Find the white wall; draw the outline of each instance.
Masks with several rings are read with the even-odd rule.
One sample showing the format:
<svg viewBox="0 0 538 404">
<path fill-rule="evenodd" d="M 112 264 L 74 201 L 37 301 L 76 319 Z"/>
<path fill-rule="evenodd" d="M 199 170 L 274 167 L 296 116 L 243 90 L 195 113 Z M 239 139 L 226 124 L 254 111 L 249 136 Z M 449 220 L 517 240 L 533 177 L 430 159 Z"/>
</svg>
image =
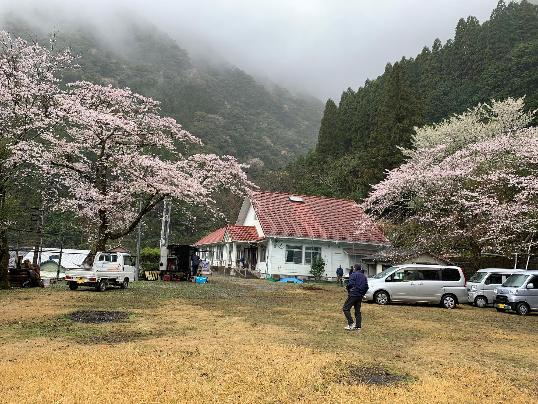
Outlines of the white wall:
<svg viewBox="0 0 538 404">
<path fill-rule="evenodd" d="M 256 229 L 260 237 L 264 237 L 264 233 L 263 232 L 260 224 L 257 218 L 253 207 L 251 203 L 250 202 L 245 219 L 240 225 L 247 226 L 255 226 Z"/>
<path fill-rule="evenodd" d="M 321 255 L 325 262 L 325 272 L 324 276 L 329 277 L 336 277 L 336 269 L 340 264 L 345 269 L 351 265 L 348 255 L 344 252 L 343 248 L 348 246 L 342 244 L 323 242 L 319 242 L 307 240 L 289 239 L 279 239 L 276 243 L 274 239 L 270 239 L 272 246 L 267 250 L 268 261 L 267 266 L 269 274 L 273 274 L 295 276 L 311 276 L 310 271 L 310 264 L 304 264 L 304 247 L 308 246 L 317 247 L 321 247 Z M 303 264 L 285 263 L 286 244 L 297 245 L 303 246 Z"/>
</svg>

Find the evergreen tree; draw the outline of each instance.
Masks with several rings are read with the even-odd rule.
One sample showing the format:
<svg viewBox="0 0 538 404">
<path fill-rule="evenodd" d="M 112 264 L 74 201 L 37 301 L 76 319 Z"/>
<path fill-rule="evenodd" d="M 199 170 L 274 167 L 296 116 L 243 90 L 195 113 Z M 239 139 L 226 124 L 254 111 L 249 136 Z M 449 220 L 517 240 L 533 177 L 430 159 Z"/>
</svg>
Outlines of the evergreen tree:
<svg viewBox="0 0 538 404">
<path fill-rule="evenodd" d="M 345 90 L 338 106 L 328 101 L 316 150 L 288 168 L 289 190 L 322 195 L 362 199 L 368 194 L 370 187 L 383 179 L 386 171 L 398 166 L 403 160 L 400 147 L 410 147 L 415 126 L 438 122 L 452 115 L 461 113 L 476 104 L 509 97 L 524 97 L 527 110 L 538 109 L 538 6 L 524 0 L 519 3 L 500 1 L 488 20 L 482 24 L 473 16 L 457 22 L 455 37 L 444 44 L 437 38 L 429 50 L 426 46 L 415 59 L 403 59 L 393 64 L 388 63 L 383 74 L 373 80 L 368 80 L 357 91 Z"/>
<path fill-rule="evenodd" d="M 336 156 L 338 151 L 335 141 L 335 136 L 337 131 L 338 115 L 338 108 L 332 99 L 328 99 L 326 103 L 324 113 L 321 122 L 317 146 L 317 150 L 320 156 Z"/>
</svg>

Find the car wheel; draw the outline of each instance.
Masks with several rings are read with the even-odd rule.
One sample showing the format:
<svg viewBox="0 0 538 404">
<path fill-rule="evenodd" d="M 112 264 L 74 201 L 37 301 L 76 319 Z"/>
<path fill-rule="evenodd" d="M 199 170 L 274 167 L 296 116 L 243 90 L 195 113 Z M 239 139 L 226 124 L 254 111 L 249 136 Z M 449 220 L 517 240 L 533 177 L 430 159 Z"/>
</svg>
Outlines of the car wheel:
<svg viewBox="0 0 538 404">
<path fill-rule="evenodd" d="M 129 279 L 127 278 L 126 277 L 120 286 L 121 289 L 127 289 L 129 284 Z"/>
<path fill-rule="evenodd" d="M 441 303 L 442 307 L 446 308 L 447 309 L 453 309 L 455 308 L 457 304 L 457 300 L 455 296 L 450 294 L 449 294 L 442 296 Z"/>
<path fill-rule="evenodd" d="M 517 314 L 524 316 L 528 314 L 530 310 L 529 306 L 525 303 L 520 303 L 516 306 L 516 310 Z"/>
<path fill-rule="evenodd" d="M 388 293 L 384 291 L 378 291 L 380 292 L 376 292 L 374 296 L 374 300 L 377 304 L 384 305 L 388 304 L 390 301 L 390 297 Z"/>
<path fill-rule="evenodd" d="M 476 307 L 482 308 L 486 307 L 488 303 L 487 298 L 484 296 L 479 296 L 477 297 L 476 297 L 474 302 Z"/>
<path fill-rule="evenodd" d="M 69 289 L 72 290 L 77 290 L 78 288 L 78 284 L 75 282 L 69 282 Z"/>
<path fill-rule="evenodd" d="M 106 291 L 107 285 L 105 280 L 101 280 L 96 286 L 96 290 L 100 292 L 102 292 Z"/>
</svg>

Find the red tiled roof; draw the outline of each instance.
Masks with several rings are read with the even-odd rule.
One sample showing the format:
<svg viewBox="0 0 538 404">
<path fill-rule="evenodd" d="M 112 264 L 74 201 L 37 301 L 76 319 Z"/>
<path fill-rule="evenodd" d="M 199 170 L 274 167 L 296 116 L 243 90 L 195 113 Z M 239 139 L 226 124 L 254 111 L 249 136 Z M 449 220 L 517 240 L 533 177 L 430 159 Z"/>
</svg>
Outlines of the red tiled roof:
<svg viewBox="0 0 538 404">
<path fill-rule="evenodd" d="M 226 230 L 226 227 L 215 230 L 202 238 L 195 243 L 194 244 L 195 246 L 213 244 L 223 242 L 225 230 Z"/>
<path fill-rule="evenodd" d="M 250 226 L 228 225 L 228 226 L 218 229 L 202 238 L 194 244 L 196 246 L 214 244 L 220 243 L 224 242 L 225 233 L 230 237 L 232 241 L 258 241 L 260 238 L 255 227 L 254 226 Z"/>
<path fill-rule="evenodd" d="M 226 231 L 233 241 L 256 241 L 260 239 L 256 229 L 254 226 L 247 226 L 231 225 L 227 227 Z"/>
<path fill-rule="evenodd" d="M 388 243 L 388 241 L 378 226 L 369 218 L 358 204 L 354 201 L 331 198 L 311 196 L 297 196 L 304 202 L 295 202 L 290 200 L 291 194 L 266 192 L 252 192 L 251 199 L 254 209 L 265 236 L 276 236 L 306 238 L 367 243 Z"/>
</svg>

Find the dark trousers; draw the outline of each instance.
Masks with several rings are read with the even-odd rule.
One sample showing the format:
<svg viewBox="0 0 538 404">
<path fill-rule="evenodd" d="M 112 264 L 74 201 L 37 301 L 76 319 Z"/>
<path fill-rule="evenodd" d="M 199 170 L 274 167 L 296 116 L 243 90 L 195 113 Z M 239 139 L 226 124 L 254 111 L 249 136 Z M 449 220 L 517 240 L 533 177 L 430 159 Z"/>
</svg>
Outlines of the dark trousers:
<svg viewBox="0 0 538 404">
<path fill-rule="evenodd" d="M 353 306 L 355 309 L 355 325 L 357 328 L 361 328 L 361 308 L 362 296 L 349 296 L 343 306 L 343 311 L 349 325 L 353 324 L 353 320 L 350 311 Z"/>
</svg>

